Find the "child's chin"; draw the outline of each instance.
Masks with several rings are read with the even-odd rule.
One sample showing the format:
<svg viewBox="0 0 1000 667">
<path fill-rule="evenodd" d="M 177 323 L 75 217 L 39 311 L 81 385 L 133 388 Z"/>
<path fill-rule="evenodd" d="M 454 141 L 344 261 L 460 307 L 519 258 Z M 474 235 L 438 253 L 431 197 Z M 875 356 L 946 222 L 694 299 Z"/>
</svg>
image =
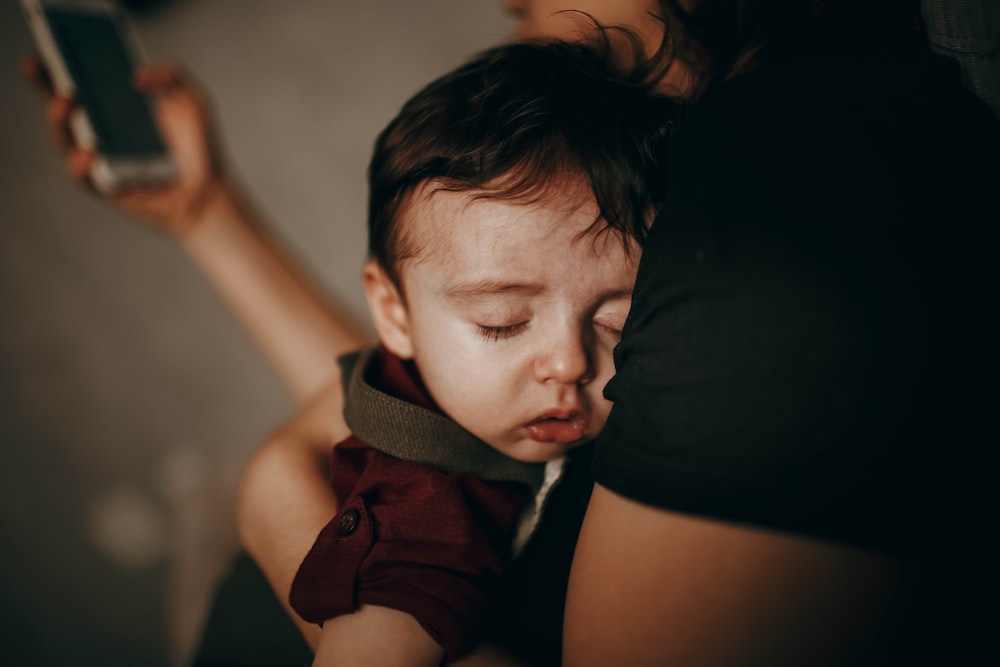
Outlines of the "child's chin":
<svg viewBox="0 0 1000 667">
<path fill-rule="evenodd" d="M 529 439 L 525 439 L 512 446 L 501 451 L 509 457 L 527 463 L 542 463 L 557 459 L 563 456 L 571 449 L 592 440 L 588 436 L 579 440 L 570 443 L 552 442 L 541 442 Z"/>
</svg>

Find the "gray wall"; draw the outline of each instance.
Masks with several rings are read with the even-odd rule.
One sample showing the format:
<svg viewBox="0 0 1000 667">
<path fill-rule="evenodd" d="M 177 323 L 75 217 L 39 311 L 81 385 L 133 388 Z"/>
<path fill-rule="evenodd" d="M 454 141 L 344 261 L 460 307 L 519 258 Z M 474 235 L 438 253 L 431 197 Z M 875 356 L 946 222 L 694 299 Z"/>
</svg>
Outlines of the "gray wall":
<svg viewBox="0 0 1000 667">
<path fill-rule="evenodd" d="M 15 0 L 0 0 L 0 469 L 0 654 L 5 665 L 167 665 L 181 661 L 195 639 L 212 588 L 234 546 L 233 501 L 239 469 L 258 442 L 293 410 L 293 403 L 240 329 L 173 243 L 112 211 L 70 183 L 45 134 L 40 100 L 18 76 L 18 59 L 32 48 Z M 358 276 L 364 247 L 364 170 L 374 135 L 416 88 L 480 49 L 503 40 L 510 29 L 497 0 L 189 0 L 164 3 L 135 17 L 150 60 L 182 60 L 213 95 L 232 165 L 278 233 L 326 287 L 364 314 Z"/>
</svg>

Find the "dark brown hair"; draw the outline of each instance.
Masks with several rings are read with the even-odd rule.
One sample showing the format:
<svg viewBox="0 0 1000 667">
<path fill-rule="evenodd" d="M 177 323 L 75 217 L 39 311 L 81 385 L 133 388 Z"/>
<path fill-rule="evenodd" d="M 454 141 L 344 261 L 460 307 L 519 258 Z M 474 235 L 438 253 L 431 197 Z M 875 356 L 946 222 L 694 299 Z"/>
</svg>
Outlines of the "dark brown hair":
<svg viewBox="0 0 1000 667">
<path fill-rule="evenodd" d="M 674 60 L 682 60 L 693 72 L 694 86 L 688 97 L 698 97 L 715 84 L 747 70 L 766 58 L 787 55 L 819 55 L 887 49 L 915 52 L 928 50 L 919 0 L 701 0 L 692 12 L 685 11 L 677 0 L 659 0 L 659 18 L 665 22 L 665 37 L 655 55 L 642 65 L 645 75 L 653 79 L 659 79 Z"/>
<path fill-rule="evenodd" d="M 507 45 L 488 50 L 463 66 L 429 84 L 410 99 L 378 137 L 369 170 L 369 252 L 398 284 L 398 263 L 408 252 L 400 232 L 399 217 L 416 187 L 431 180 L 439 190 L 477 191 L 477 196 L 531 202 L 545 196 L 547 189 L 569 174 L 587 178 L 601 212 L 597 222 L 641 241 L 667 186 L 663 168 L 676 103 L 650 94 L 650 86 L 614 74 L 607 45 L 586 45 L 557 42 L 538 42 Z"/>
</svg>

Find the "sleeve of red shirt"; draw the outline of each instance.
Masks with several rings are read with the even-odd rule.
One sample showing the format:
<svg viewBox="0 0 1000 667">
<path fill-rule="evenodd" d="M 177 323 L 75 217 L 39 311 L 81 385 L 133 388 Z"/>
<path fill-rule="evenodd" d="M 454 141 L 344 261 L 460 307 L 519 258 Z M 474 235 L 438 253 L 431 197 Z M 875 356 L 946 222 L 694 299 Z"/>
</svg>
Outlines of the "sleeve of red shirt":
<svg viewBox="0 0 1000 667">
<path fill-rule="evenodd" d="M 485 482 L 468 474 L 446 474 L 428 466 L 396 459 L 351 438 L 334 448 L 332 482 L 342 511 L 325 526 L 301 566 L 292 584 L 290 602 L 297 613 L 306 621 L 322 624 L 325 620 L 352 612 L 365 603 L 409 612 L 445 650 L 449 660 L 459 657 L 476 644 L 479 621 L 493 586 L 509 558 L 510 545 L 519 514 L 530 494 L 526 485 Z"/>
</svg>

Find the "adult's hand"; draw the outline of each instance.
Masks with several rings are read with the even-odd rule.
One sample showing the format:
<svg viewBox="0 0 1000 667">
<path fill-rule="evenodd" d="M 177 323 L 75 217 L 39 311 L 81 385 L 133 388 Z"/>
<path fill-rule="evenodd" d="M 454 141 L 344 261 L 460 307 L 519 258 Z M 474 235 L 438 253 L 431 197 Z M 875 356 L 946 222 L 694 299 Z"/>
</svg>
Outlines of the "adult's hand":
<svg viewBox="0 0 1000 667">
<path fill-rule="evenodd" d="M 210 106 L 204 93 L 178 65 L 148 66 L 137 71 L 134 81 L 136 88 L 152 96 L 158 126 L 179 172 L 178 181 L 165 186 L 122 189 L 107 196 L 109 201 L 131 217 L 142 219 L 157 228 L 179 237 L 185 235 L 202 222 L 212 198 L 220 195 L 225 186 L 222 164 L 214 131 Z M 93 147 L 76 145 L 70 130 L 71 117 L 77 108 L 73 99 L 60 96 L 54 90 L 45 67 L 37 56 L 27 56 L 21 65 L 26 78 L 35 83 L 45 98 L 47 124 L 54 144 L 65 156 L 68 171 L 72 178 L 91 189 L 90 172 L 94 156 Z"/>
<path fill-rule="evenodd" d="M 246 199 L 225 175 L 215 139 L 210 107 L 203 92 L 177 65 L 164 65 L 140 69 L 135 79 L 136 87 L 153 95 L 159 127 L 180 173 L 177 182 L 162 187 L 125 189 L 108 195 L 105 199 L 131 217 L 139 218 L 176 239 L 248 330 L 289 389 L 301 400 L 312 395 L 336 373 L 336 356 L 364 345 L 370 336 L 347 309 L 332 300 L 270 233 Z M 65 156 L 70 175 L 93 190 L 89 179 L 93 150 L 75 145 L 69 130 L 74 101 L 56 95 L 40 60 L 32 55 L 23 61 L 24 76 L 37 84 L 45 97 L 47 122 L 55 145 Z"/>
</svg>

